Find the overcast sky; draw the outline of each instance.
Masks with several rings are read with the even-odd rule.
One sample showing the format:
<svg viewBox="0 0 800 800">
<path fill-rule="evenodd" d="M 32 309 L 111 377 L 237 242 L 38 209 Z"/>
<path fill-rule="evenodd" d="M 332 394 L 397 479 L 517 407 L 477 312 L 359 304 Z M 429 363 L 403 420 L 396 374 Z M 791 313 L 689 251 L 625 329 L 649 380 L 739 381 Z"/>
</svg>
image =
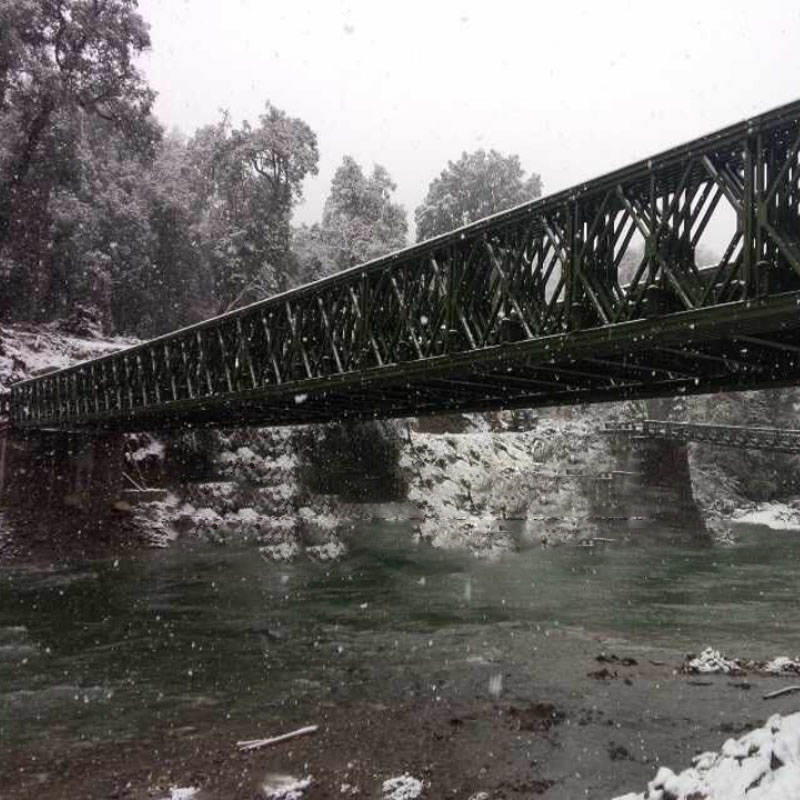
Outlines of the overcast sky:
<svg viewBox="0 0 800 800">
<path fill-rule="evenodd" d="M 319 137 L 320 175 L 306 183 L 306 199 L 295 215 L 300 221 L 317 221 L 335 168 L 347 153 L 369 168 L 375 161 L 386 166 L 398 185 L 398 197 L 411 216 L 433 178 L 463 151 L 484 147 L 520 155 L 524 168 L 541 173 L 548 194 L 800 96 L 800 4 L 795 0 L 672 0 L 665 2 L 614 0 L 427 1 L 335 0 L 140 0 L 140 10 L 151 26 L 153 48 L 143 66 L 159 95 L 155 110 L 164 124 L 187 132 L 218 119 L 220 109 L 229 109 L 235 123 L 258 116 L 266 100 L 307 122 Z"/>
</svg>

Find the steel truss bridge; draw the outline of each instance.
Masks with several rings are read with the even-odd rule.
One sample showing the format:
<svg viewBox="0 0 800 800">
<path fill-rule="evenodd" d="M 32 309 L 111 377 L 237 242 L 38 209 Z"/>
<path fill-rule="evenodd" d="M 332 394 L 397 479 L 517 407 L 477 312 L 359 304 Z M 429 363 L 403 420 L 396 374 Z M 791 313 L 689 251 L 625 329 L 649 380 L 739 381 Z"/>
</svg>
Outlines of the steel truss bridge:
<svg viewBox="0 0 800 800">
<path fill-rule="evenodd" d="M 733 448 L 770 450 L 791 453 L 800 453 L 800 430 L 759 427 L 751 427 L 654 420 L 607 423 L 604 427 L 604 434 L 642 439 L 669 440 L 683 443 L 698 442 Z"/>
<path fill-rule="evenodd" d="M 151 429 L 189 425 L 263 425 L 558 405 L 800 384 L 800 102 L 795 102 L 549 197 L 529 203 L 388 256 L 115 354 L 20 383 L 11 388 L 10 415 L 12 429 Z M 728 222 L 719 257 L 711 266 L 698 263 L 698 253 L 720 220 Z"/>
</svg>

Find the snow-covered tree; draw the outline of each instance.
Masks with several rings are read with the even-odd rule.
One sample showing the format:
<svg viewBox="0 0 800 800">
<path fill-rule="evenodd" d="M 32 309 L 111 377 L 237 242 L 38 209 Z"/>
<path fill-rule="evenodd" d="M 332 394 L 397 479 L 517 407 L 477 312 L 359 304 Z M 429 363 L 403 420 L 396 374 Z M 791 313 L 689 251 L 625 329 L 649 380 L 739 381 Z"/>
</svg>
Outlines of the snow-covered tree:
<svg viewBox="0 0 800 800">
<path fill-rule="evenodd" d="M 195 230 L 213 283 L 213 294 L 220 310 L 228 310 L 285 288 L 290 282 L 289 252 L 292 208 L 301 199 L 303 178 L 317 173 L 318 152 L 316 136 L 306 123 L 268 104 L 256 125 L 245 122 L 240 129 L 233 128 L 226 114 L 218 124 L 200 129 L 189 143 L 194 177 L 194 190 L 200 214 Z"/>
<path fill-rule="evenodd" d="M 415 212 L 418 242 L 450 231 L 490 215 L 541 196 L 542 184 L 540 176 L 534 173 L 527 177 L 517 155 L 505 156 L 493 149 L 487 152 L 481 149 L 471 153 L 464 152 L 458 162 L 449 161 L 447 166 L 430 185 L 425 199 Z"/>
<path fill-rule="evenodd" d="M 330 193 L 325 203 L 321 228 L 323 239 L 331 254 L 335 265 L 339 270 L 362 263 L 402 247 L 406 244 L 408 227 L 404 208 L 392 199 L 396 187 L 387 170 L 378 164 L 374 166 L 371 175 L 366 177 L 361 167 L 351 156 L 345 156 L 333 177 Z"/>
</svg>

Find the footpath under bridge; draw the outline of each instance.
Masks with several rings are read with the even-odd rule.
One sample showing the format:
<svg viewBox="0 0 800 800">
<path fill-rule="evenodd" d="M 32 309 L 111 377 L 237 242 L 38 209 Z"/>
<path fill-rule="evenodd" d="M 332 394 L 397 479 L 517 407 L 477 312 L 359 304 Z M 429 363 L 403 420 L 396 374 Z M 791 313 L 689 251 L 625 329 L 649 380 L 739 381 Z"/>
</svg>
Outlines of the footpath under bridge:
<svg viewBox="0 0 800 800">
<path fill-rule="evenodd" d="M 263 425 L 567 404 L 800 384 L 800 102 L 795 102 L 607 175 L 350 270 L 107 357 L 20 383 L 11 388 L 11 429 L 150 429 L 188 425 Z M 727 228 L 717 264 L 698 265 L 696 254 L 722 222 Z"/>
<path fill-rule="evenodd" d="M 759 427 L 752 427 L 654 420 L 633 421 L 606 423 L 603 432 L 608 435 L 641 439 L 677 441 L 683 443 L 698 442 L 733 448 L 767 450 L 800 454 L 800 430 Z"/>
</svg>

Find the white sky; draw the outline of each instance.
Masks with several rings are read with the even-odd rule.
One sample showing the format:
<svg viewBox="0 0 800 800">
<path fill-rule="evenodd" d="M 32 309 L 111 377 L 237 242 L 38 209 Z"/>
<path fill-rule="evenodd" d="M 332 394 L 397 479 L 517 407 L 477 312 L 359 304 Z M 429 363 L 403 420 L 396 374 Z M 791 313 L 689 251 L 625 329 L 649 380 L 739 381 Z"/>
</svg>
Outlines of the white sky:
<svg viewBox="0 0 800 800">
<path fill-rule="evenodd" d="M 520 155 L 524 168 L 541 173 L 548 194 L 800 96 L 800 4 L 795 0 L 673 0 L 658 2 L 618 0 L 505 0 L 479 1 L 287 0 L 140 0 L 140 11 L 151 26 L 153 49 L 144 62 L 145 72 L 159 95 L 155 111 L 164 124 L 191 133 L 196 127 L 217 120 L 219 109 L 229 109 L 235 123 L 258 117 L 266 100 L 307 122 L 319 137 L 320 176 L 306 182 L 306 198 L 295 219 L 310 222 L 318 220 L 334 169 L 348 153 L 369 169 L 374 161 L 385 165 L 399 186 L 397 195 L 411 217 L 430 183 L 448 161 L 480 146 Z"/>
</svg>

